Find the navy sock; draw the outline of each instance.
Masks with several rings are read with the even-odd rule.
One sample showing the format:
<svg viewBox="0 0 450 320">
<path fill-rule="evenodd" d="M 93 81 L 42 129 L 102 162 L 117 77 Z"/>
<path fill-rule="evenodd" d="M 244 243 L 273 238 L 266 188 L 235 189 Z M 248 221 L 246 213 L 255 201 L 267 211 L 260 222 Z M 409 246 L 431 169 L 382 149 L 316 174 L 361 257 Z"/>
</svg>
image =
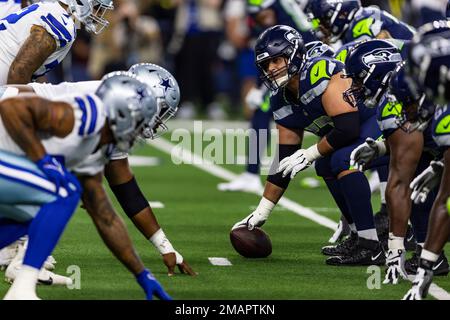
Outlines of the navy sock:
<svg viewBox="0 0 450 320">
<path fill-rule="evenodd" d="M 427 233 L 429 216 L 435 197 L 436 193 L 433 191 L 431 191 L 428 196 L 425 202 L 420 204 L 416 204 L 412 203 L 410 220 L 412 225 L 413 232 L 417 242 L 420 243 L 424 243 L 426 238 Z"/>
<path fill-rule="evenodd" d="M 21 223 L 8 219 L 0 219 L 0 249 L 5 247 L 11 244 L 17 240 L 21 237 L 27 234 L 29 222 L 25 223 Z"/>
<path fill-rule="evenodd" d="M 270 131 L 269 131 L 272 114 L 271 112 L 265 112 L 260 109 L 255 110 L 255 111 L 251 121 L 251 129 L 255 130 L 256 136 L 250 135 L 249 140 L 248 152 L 247 157 L 247 172 L 255 174 L 259 174 L 260 166 L 261 156 L 265 150 L 270 139 Z M 267 135 L 264 135 L 261 130 L 266 130 Z"/>
<path fill-rule="evenodd" d="M 388 178 L 389 170 L 387 165 L 385 166 L 381 166 L 376 168 L 376 170 L 378 174 L 380 182 L 387 182 Z"/>
<path fill-rule="evenodd" d="M 47 258 L 52 252 L 65 228 L 76 208 L 81 194 L 76 193 L 64 198 L 59 198 L 53 202 L 43 205 L 34 219 L 30 222 L 28 233 L 29 237 L 28 246 L 24 259 L 24 264 L 35 268 L 40 269 Z"/>
<path fill-rule="evenodd" d="M 341 187 L 341 190 L 356 226 L 357 230 L 360 231 L 375 228 L 373 217 L 373 212 L 371 204 L 371 196 L 370 187 L 366 177 L 363 173 L 358 171 L 359 172 L 354 172 L 342 177 L 338 180 Z"/>
<path fill-rule="evenodd" d="M 324 180 L 331 194 L 342 214 L 345 218 L 347 220 L 348 224 L 352 224 L 353 220 L 349 209 L 346 202 L 345 198 L 342 193 L 340 185 L 337 179 L 331 178 L 324 178 Z"/>
</svg>

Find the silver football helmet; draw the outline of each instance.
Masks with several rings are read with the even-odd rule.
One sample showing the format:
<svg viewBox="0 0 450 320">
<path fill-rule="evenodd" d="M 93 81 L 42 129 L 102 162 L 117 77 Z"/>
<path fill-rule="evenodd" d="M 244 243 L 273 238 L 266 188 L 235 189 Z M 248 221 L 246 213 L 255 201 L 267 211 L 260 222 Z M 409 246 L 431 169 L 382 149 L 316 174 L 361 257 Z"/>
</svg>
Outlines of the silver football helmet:
<svg viewBox="0 0 450 320">
<path fill-rule="evenodd" d="M 152 90 L 155 94 L 160 111 L 156 119 L 156 125 L 152 128 L 146 127 L 143 132 L 143 137 L 146 138 L 154 139 L 160 136 L 168 130 L 166 122 L 176 114 L 180 100 L 180 88 L 175 78 L 165 69 L 157 65 L 149 63 L 141 63 L 132 66 L 129 71 L 137 76 L 142 81 L 152 88 Z"/>
<path fill-rule="evenodd" d="M 159 111 L 158 105 L 155 96 L 150 88 L 133 74 L 129 72 L 120 71 L 111 73 L 104 76 L 100 85 L 95 94 L 104 102 L 107 112 L 109 125 L 116 142 L 117 149 L 124 152 L 128 152 L 132 147 L 137 138 L 141 135 L 144 127 L 154 127 L 156 116 Z"/>
<path fill-rule="evenodd" d="M 92 33 L 97 34 L 101 33 L 110 23 L 104 18 L 104 16 L 108 10 L 114 10 L 113 0 L 58 0 L 67 5 L 71 13 L 83 24 L 84 24 L 87 31 Z"/>
</svg>

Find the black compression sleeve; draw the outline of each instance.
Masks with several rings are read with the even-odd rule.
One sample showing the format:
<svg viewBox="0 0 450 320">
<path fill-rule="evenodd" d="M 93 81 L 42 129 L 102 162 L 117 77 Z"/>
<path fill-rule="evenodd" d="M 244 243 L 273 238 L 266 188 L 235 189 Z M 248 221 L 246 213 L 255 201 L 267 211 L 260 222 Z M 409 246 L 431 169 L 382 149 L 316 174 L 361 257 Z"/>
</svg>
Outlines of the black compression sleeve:
<svg viewBox="0 0 450 320">
<path fill-rule="evenodd" d="M 134 177 L 129 181 L 119 185 L 111 186 L 112 191 L 116 197 L 122 208 L 129 218 L 133 217 L 144 209 L 149 207 L 149 203 L 141 191 Z"/>
<path fill-rule="evenodd" d="M 358 138 L 360 133 L 360 129 L 359 112 L 348 112 L 332 117 L 334 127 L 326 136 L 328 142 L 333 149 L 336 150 L 345 146 L 349 144 L 354 140 Z"/>
</svg>

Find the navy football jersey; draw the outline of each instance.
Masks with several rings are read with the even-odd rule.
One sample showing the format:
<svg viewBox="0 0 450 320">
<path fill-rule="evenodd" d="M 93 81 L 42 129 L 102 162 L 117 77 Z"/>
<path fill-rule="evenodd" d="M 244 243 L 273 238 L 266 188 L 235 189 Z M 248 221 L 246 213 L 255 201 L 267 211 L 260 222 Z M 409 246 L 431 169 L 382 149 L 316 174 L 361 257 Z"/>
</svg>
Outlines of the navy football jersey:
<svg viewBox="0 0 450 320">
<path fill-rule="evenodd" d="M 400 21 L 389 13 L 374 6 L 359 9 L 356 13 L 348 29 L 343 36 L 343 42 L 346 43 L 357 40 L 373 39 L 377 37 L 383 29 L 388 31 L 392 38 L 396 39 L 411 40 L 415 32 L 414 28 Z"/>
<path fill-rule="evenodd" d="M 272 94 L 270 102 L 275 122 L 285 127 L 293 129 L 301 129 L 312 133 L 321 137 L 331 131 L 334 126 L 332 119 L 326 113 L 322 104 L 322 95 L 326 90 L 332 76 L 340 72 L 344 69 L 344 64 L 330 57 L 316 57 L 307 62 L 300 71 L 299 93 L 299 97 L 293 97 L 291 92 L 285 86 Z M 375 113 L 375 110 L 366 109 L 371 113 L 359 110 L 361 124 Z"/>
</svg>

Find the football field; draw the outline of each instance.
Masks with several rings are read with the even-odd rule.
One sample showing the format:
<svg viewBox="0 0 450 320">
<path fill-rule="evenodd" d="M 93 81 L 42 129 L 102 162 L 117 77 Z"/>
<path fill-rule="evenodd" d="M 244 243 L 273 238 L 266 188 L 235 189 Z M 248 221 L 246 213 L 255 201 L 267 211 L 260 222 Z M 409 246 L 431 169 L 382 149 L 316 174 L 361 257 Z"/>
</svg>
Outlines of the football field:
<svg viewBox="0 0 450 320">
<path fill-rule="evenodd" d="M 163 205 L 154 211 L 168 238 L 198 274 L 195 278 L 179 274 L 169 278 L 162 260 L 153 247 L 136 229 L 113 200 L 115 206 L 126 223 L 134 243 L 145 264 L 175 299 L 400 299 L 412 285 L 405 280 L 396 286 L 379 284 L 384 280 L 384 267 L 379 270 L 365 267 L 339 267 L 327 266 L 320 250 L 326 244 L 333 231 L 329 227 L 339 220 L 339 214 L 325 186 L 303 188 L 300 182 L 303 178 L 314 175 L 313 169 L 300 173 L 291 184 L 285 196 L 292 201 L 290 209 L 278 205 L 263 228 L 271 237 L 273 253 L 266 259 L 245 259 L 233 250 L 229 240 L 229 232 L 232 225 L 250 213 L 259 201 L 259 195 L 247 193 L 225 193 L 217 190 L 217 184 L 224 181 L 216 175 L 236 175 L 244 170 L 244 166 L 228 165 L 216 167 L 212 171 L 205 165 L 174 164 L 169 153 L 161 149 L 167 145 L 168 139 L 154 146 L 146 145 L 138 148 L 135 154 L 144 157 L 151 157 L 149 163 L 132 166 L 146 197 L 153 202 L 159 202 Z M 55 272 L 67 275 L 66 271 L 71 266 L 78 266 L 81 273 L 79 289 L 39 286 L 38 295 L 43 299 L 144 299 L 144 294 L 132 276 L 112 255 L 103 243 L 88 215 L 83 209 L 78 209 L 68 226 L 54 253 L 57 263 Z M 434 283 L 443 289 L 436 298 L 449 298 L 450 286 L 450 277 L 435 277 Z M 223 257 L 232 263 L 228 266 L 215 266 L 209 261 L 209 257 Z M 308 208 L 318 215 L 313 216 L 314 221 L 299 214 L 312 212 L 301 208 Z M 3 297 L 9 285 L 1 280 L 0 293 Z M 373 198 L 374 211 L 379 208 L 379 198 L 376 194 Z M 312 138 L 308 138 L 306 143 L 313 143 Z"/>
</svg>

